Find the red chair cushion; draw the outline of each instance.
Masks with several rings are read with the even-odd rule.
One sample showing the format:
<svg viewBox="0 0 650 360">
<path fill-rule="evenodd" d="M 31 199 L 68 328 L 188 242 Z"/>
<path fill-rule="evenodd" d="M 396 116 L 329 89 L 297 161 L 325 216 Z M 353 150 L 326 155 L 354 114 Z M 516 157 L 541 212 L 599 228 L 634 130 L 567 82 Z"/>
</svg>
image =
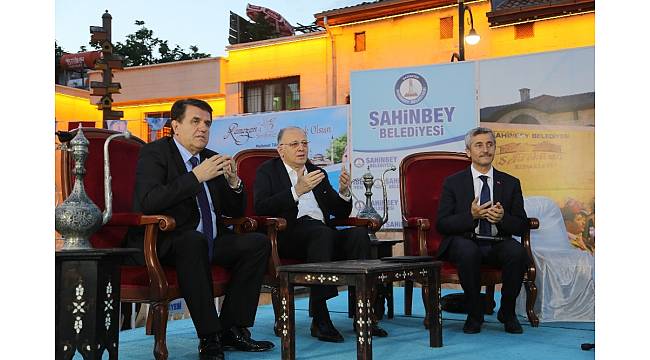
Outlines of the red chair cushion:
<svg viewBox="0 0 650 360">
<path fill-rule="evenodd" d="M 127 139 L 121 137 L 112 140 L 109 145 L 111 179 L 111 187 L 113 195 L 112 208 L 113 213 L 132 213 L 132 203 L 135 184 L 135 175 L 138 156 L 140 149 L 144 143 L 139 139 L 134 137 Z M 83 128 L 84 134 L 89 141 L 88 156 L 85 163 L 86 173 L 84 179 L 84 185 L 85 191 L 89 198 L 98 206 L 101 211 L 105 210 L 104 191 L 104 144 L 108 136 L 114 133 L 103 129 Z M 89 239 L 94 248 L 110 248 L 121 247 L 122 241 L 127 230 L 127 226 L 116 227 L 108 225 L 103 227 Z M 71 176 L 73 183 L 75 177 Z"/>
<path fill-rule="evenodd" d="M 253 192 L 257 168 L 264 162 L 278 156 L 277 152 L 274 150 L 244 150 L 236 155 L 235 157 L 238 175 L 242 181 L 245 188 L 248 191 L 247 202 L 244 216 L 255 216 Z"/>
<path fill-rule="evenodd" d="M 111 185 L 113 196 L 113 212 L 120 212 L 127 213 L 133 211 L 132 203 L 135 184 L 135 177 L 138 155 L 142 144 L 120 138 L 116 138 L 110 142 L 109 146 L 110 160 L 110 169 L 112 178 Z M 104 194 L 104 160 L 103 147 L 105 142 L 105 138 L 92 138 L 89 133 L 89 153 L 86 162 L 86 174 L 84 180 L 85 190 L 89 197 L 102 211 L 105 209 Z"/>
<path fill-rule="evenodd" d="M 450 262 L 444 261 L 443 260 L 441 270 L 441 278 L 446 278 L 457 274 L 457 267 Z M 481 273 L 492 273 L 496 276 L 500 276 L 501 270 L 498 268 L 491 266 L 481 266 Z"/>
<path fill-rule="evenodd" d="M 149 289 L 149 277 L 145 266 L 121 266 L 121 284 L 122 288 L 140 288 Z M 231 276 L 230 272 L 219 266 L 212 266 L 211 270 L 214 283 L 224 283 L 228 282 Z M 164 266 L 163 268 L 167 280 L 170 287 L 178 287 L 177 273 L 173 267 Z"/>
<path fill-rule="evenodd" d="M 403 159 L 400 174 L 402 185 L 402 212 L 405 218 L 418 217 L 429 219 L 431 226 L 427 234 L 426 244 L 429 255 L 435 255 L 442 240 L 442 236 L 435 230 L 435 225 L 443 181 L 446 177 L 467 167 L 470 163 L 468 159 L 462 157 L 436 158 L 431 156 L 414 157 Z M 412 253 L 404 255 L 416 255 L 419 248 L 417 237 L 417 233 L 413 230 L 405 240 L 409 242 Z"/>
</svg>

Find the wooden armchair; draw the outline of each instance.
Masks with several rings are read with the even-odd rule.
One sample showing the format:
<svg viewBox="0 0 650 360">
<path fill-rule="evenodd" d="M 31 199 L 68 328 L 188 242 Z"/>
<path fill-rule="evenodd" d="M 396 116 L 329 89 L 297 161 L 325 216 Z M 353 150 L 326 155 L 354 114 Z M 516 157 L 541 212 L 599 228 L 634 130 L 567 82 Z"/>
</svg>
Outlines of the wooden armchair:
<svg viewBox="0 0 650 360">
<path fill-rule="evenodd" d="M 443 182 L 446 177 L 469 166 L 471 162 L 464 153 L 438 152 L 422 152 L 409 155 L 403 159 L 400 165 L 400 196 L 402 211 L 405 255 L 426 255 L 435 256 L 442 239 L 441 235 L 436 231 L 434 224 L 436 220 L 439 201 Z M 521 239 L 530 259 L 530 265 L 526 271 L 524 278 L 524 284 L 526 291 L 526 309 L 528 318 L 532 326 L 538 326 L 539 321 L 533 310 L 537 294 L 535 283 L 536 272 L 530 244 L 530 234 L 528 231 Z M 501 272 L 498 268 L 487 266 L 481 266 L 481 285 L 486 287 L 486 294 L 491 302 L 488 310 L 491 315 L 496 304 L 494 300 L 495 285 L 501 283 Z M 459 278 L 455 266 L 448 262 L 444 262 L 441 271 L 441 283 L 459 283 Z M 412 309 L 412 291 L 413 283 L 407 281 L 405 285 L 405 314 L 410 316 Z M 537 229 L 539 225 L 538 219 L 529 218 L 530 229 Z"/>
<path fill-rule="evenodd" d="M 121 266 L 121 302 L 146 303 L 150 305 L 146 328 L 147 335 L 154 335 L 154 357 L 159 360 L 167 359 L 166 332 L 169 302 L 181 297 L 174 267 L 161 266 L 158 259 L 156 247 L 158 231 L 172 231 L 175 227 L 175 221 L 171 217 L 159 215 L 145 215 L 132 213 L 132 204 L 137 160 L 140 149 L 146 143 L 133 136 L 129 139 L 119 138 L 112 140 L 109 146 L 113 197 L 113 215 L 110 221 L 96 232 L 89 240 L 94 248 L 115 248 L 122 247 L 123 240 L 129 226 L 145 226 L 144 255 L 146 266 Z M 86 192 L 90 198 L 102 211 L 105 207 L 104 194 L 103 148 L 106 138 L 116 132 L 104 129 L 83 128 L 84 135 L 89 141 L 89 151 L 84 182 Z M 71 191 L 74 180 L 72 169 L 74 162 L 70 154 L 64 152 L 61 157 L 61 180 L 63 197 L 67 198 Z M 226 270 L 218 266 L 212 266 L 214 297 L 223 295 L 230 276 Z M 247 232 L 257 229 L 255 220 L 246 218 L 226 219 L 227 224 L 234 226 L 236 231 Z"/>
<path fill-rule="evenodd" d="M 262 216 L 256 216 L 254 208 L 254 201 L 253 196 L 248 196 L 245 216 L 256 220 L 260 229 L 264 229 L 271 241 L 272 247 L 272 252 L 269 262 L 269 268 L 265 280 L 264 285 L 269 286 L 272 292 L 272 299 L 275 318 L 275 322 L 274 331 L 276 336 L 280 336 L 280 331 L 278 319 L 281 315 L 281 310 L 279 296 L 279 278 L 278 267 L 282 265 L 296 264 L 304 262 L 301 260 L 284 258 L 280 258 L 277 251 L 277 234 L 286 228 L 286 220 L 281 218 L 277 218 Z M 234 157 L 236 163 L 238 176 L 241 178 L 245 188 L 251 195 L 254 185 L 257 168 L 264 162 L 268 160 L 279 156 L 275 149 L 249 149 L 238 152 Z M 375 221 L 350 217 L 352 218 L 336 220 L 333 222 L 335 226 L 365 226 L 376 231 L 382 225 Z"/>
</svg>

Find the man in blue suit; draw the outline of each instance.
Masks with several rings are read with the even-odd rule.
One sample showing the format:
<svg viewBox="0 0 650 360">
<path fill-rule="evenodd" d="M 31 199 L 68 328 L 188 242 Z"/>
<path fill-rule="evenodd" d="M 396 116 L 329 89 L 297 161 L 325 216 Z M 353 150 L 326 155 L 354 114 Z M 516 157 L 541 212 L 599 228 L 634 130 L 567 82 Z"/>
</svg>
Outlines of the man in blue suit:
<svg viewBox="0 0 650 360">
<path fill-rule="evenodd" d="M 207 149 L 212 119 L 212 108 L 205 101 L 197 99 L 183 99 L 175 102 L 171 109 L 173 135 L 144 145 L 140 152 L 137 165 L 134 198 L 134 211 L 146 214 L 161 214 L 173 217 L 176 223 L 175 231 L 159 233 L 157 253 L 161 264 L 175 267 L 181 293 L 187 304 L 199 339 L 199 356 L 201 360 L 223 360 L 223 349 L 258 352 L 269 350 L 274 346 L 272 342 L 252 340 L 248 327 L 253 326 L 262 282 L 271 249 L 269 238 L 260 233 L 236 234 L 222 223 L 222 215 L 234 217 L 243 216 L 246 195 L 231 158 Z M 218 316 L 214 303 L 212 283 L 211 264 L 222 266 L 230 271 L 231 276 L 221 312 Z M 130 229 L 127 239 L 127 247 L 144 248 L 142 226 Z M 144 260 L 141 255 L 133 260 L 142 265 Z"/>
<path fill-rule="evenodd" d="M 515 302 L 521 287 L 525 270 L 528 264 L 528 256 L 522 244 L 513 239 L 512 235 L 521 236 L 528 228 L 528 221 L 525 211 L 520 183 L 517 178 L 495 169 L 492 165 L 496 147 L 495 136 L 491 129 L 478 127 L 469 131 L 465 136 L 466 154 L 472 161 L 471 167 L 445 178 L 439 206 L 436 228 L 444 237 L 439 249 L 438 257 L 454 263 L 457 267 L 461 285 L 464 291 L 468 313 L 463 329 L 466 334 L 479 333 L 483 322 L 483 305 L 480 299 L 480 264 L 496 265 L 502 268 L 502 279 L 501 302 L 497 317 L 504 325 L 506 333 L 523 333 L 522 328 L 515 314 Z M 477 240 L 480 238 L 493 240 Z"/>
</svg>

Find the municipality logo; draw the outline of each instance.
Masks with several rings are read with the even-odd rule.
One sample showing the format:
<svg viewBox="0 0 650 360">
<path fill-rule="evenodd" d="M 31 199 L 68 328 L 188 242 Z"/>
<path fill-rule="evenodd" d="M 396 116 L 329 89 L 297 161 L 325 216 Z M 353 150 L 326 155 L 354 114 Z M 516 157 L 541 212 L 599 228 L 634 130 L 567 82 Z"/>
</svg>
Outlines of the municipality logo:
<svg viewBox="0 0 650 360">
<path fill-rule="evenodd" d="M 414 73 L 409 73 L 401 76 L 397 81 L 394 88 L 397 99 L 402 103 L 408 105 L 415 105 L 423 100 L 427 93 L 428 87 L 425 79 L 421 75 Z"/>
</svg>

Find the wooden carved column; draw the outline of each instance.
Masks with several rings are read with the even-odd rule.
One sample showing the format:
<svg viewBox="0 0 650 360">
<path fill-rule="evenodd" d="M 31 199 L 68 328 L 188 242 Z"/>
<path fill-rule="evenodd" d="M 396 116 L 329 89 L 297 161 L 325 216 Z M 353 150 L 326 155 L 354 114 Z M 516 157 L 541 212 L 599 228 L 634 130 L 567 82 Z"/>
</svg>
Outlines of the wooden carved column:
<svg viewBox="0 0 650 360">
<path fill-rule="evenodd" d="M 91 38 L 91 44 L 101 44 L 102 58 L 98 60 L 95 65 L 95 70 L 102 70 L 102 81 L 93 81 L 89 84 L 92 90 L 91 96 L 101 96 L 100 101 L 97 103 L 98 109 L 103 111 L 103 128 L 107 128 L 107 120 L 120 120 L 124 115 L 123 111 L 118 111 L 112 110 L 112 105 L 113 101 L 112 94 L 120 94 L 121 84 L 117 82 L 112 82 L 113 75 L 112 70 L 119 70 L 123 69 L 123 58 L 119 55 L 113 53 L 113 45 L 111 41 L 111 23 L 112 17 L 107 10 L 102 16 L 102 26 L 90 26 Z"/>
</svg>

